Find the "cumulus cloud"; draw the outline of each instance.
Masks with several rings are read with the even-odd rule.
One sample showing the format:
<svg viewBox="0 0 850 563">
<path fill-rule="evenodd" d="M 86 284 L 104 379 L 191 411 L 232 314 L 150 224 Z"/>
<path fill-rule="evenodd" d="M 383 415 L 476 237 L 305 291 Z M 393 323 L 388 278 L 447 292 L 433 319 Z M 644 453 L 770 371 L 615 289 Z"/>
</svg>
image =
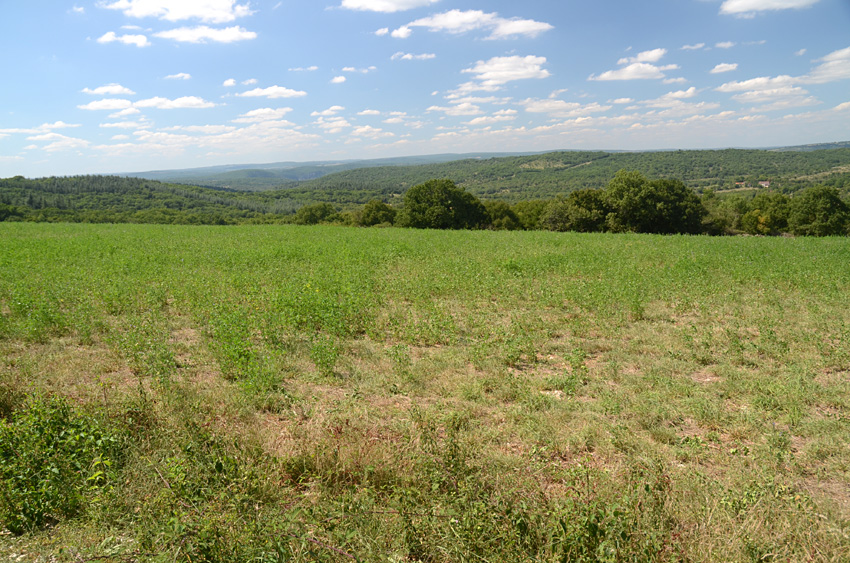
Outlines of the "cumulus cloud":
<svg viewBox="0 0 850 563">
<path fill-rule="evenodd" d="M 256 123 L 268 121 L 273 121 L 282 119 L 286 114 L 292 111 L 292 108 L 288 107 L 282 108 L 259 108 L 240 115 L 240 116 L 232 121 L 235 123 Z"/>
<path fill-rule="evenodd" d="M 727 82 L 714 90 L 721 92 L 733 94 L 732 98 L 740 103 L 759 105 L 758 109 L 762 111 L 769 111 L 814 105 L 818 103 L 817 99 L 809 95 L 808 91 L 796 85 L 797 79 L 787 75 L 783 75 L 775 77 L 760 77 L 743 81 Z"/>
<path fill-rule="evenodd" d="M 217 24 L 231 22 L 238 18 L 253 14 L 248 4 L 237 4 L 235 0 L 118 0 L 110 3 L 102 4 L 104 8 L 122 11 L 127 17 L 140 18 L 152 17 L 173 22 L 192 19 L 196 19 L 206 23 L 212 23 Z"/>
<path fill-rule="evenodd" d="M 272 99 L 301 97 L 307 95 L 307 93 L 303 91 L 299 91 L 275 85 L 267 88 L 258 88 L 235 95 L 241 97 L 264 97 Z"/>
<path fill-rule="evenodd" d="M 598 75 L 591 75 L 587 80 L 598 81 L 628 80 L 649 79 L 661 79 L 665 77 L 665 72 L 679 68 L 678 65 L 673 65 L 657 66 L 654 64 L 661 60 L 666 54 L 668 50 L 661 48 L 641 52 L 633 57 L 622 58 L 617 62 L 622 68 L 615 70 L 606 71 Z"/>
<path fill-rule="evenodd" d="M 479 115 L 483 113 L 479 106 L 466 102 L 447 107 L 437 106 L 432 106 L 427 109 L 428 112 L 442 112 L 449 116 L 466 116 Z"/>
<path fill-rule="evenodd" d="M 337 115 L 339 112 L 345 110 L 345 107 L 337 105 L 334 105 L 329 108 L 322 111 L 315 111 L 311 113 L 311 117 L 317 117 L 319 116 L 328 117 Z"/>
<path fill-rule="evenodd" d="M 724 42 L 719 42 L 715 44 L 716 49 L 717 48 L 724 49 L 729 49 L 735 46 L 736 44 L 737 43 L 731 41 L 728 41 Z"/>
<path fill-rule="evenodd" d="M 549 77 L 550 73 L 542 67 L 548 60 L 543 56 L 507 56 L 505 57 L 494 57 L 486 61 L 478 61 L 474 67 L 462 70 L 462 72 L 474 74 L 482 90 L 487 90 L 497 88 L 511 81 L 530 79 L 541 79 Z"/>
<path fill-rule="evenodd" d="M 391 56 L 391 60 L 403 60 L 407 61 L 414 60 L 428 60 L 436 58 L 436 54 L 431 53 L 415 54 L 400 52 L 398 52 Z"/>
<path fill-rule="evenodd" d="M 117 42 L 129 45 L 134 45 L 140 48 L 150 46 L 151 44 L 145 35 L 118 35 L 114 32 L 110 31 L 97 39 L 97 42 L 104 44 Z"/>
<path fill-rule="evenodd" d="M 191 75 L 187 73 L 179 73 L 171 75 L 165 76 L 165 79 L 172 80 L 189 80 L 191 79 Z"/>
<path fill-rule="evenodd" d="M 431 5 L 440 0 L 342 0 L 341 7 L 353 10 L 381 12 L 388 13 L 398 12 Z"/>
<path fill-rule="evenodd" d="M 811 6 L 820 0 L 725 0 L 720 8 L 720 14 L 733 15 L 741 17 L 750 17 L 756 13 L 766 11 L 773 11 L 791 9 L 799 9 Z"/>
<path fill-rule="evenodd" d="M 471 126 L 487 126 L 502 122 L 512 121 L 516 119 L 517 110 L 508 109 L 506 110 L 500 110 L 489 116 L 483 116 L 475 118 L 465 123 Z"/>
<path fill-rule="evenodd" d="M 133 104 L 130 100 L 110 98 L 100 100 L 91 102 L 87 104 L 76 106 L 80 109 L 94 111 L 106 110 L 110 111 L 121 110 L 133 107 Z"/>
<path fill-rule="evenodd" d="M 349 67 L 345 67 L 341 70 L 344 72 L 355 73 L 367 74 L 376 70 L 377 70 L 377 66 L 371 66 L 364 68 Z"/>
<path fill-rule="evenodd" d="M 679 69 L 678 65 L 672 65 L 658 66 L 648 63 L 633 63 L 619 69 L 606 71 L 598 75 L 591 75 L 588 80 L 602 81 L 625 80 L 654 79 L 660 79 L 665 77 L 664 71 Z"/>
<path fill-rule="evenodd" d="M 329 81 L 333 84 L 340 84 L 346 82 L 347 78 L 344 76 L 340 75 L 333 78 Z"/>
<path fill-rule="evenodd" d="M 361 126 L 354 129 L 351 134 L 354 136 L 370 138 L 375 139 L 387 137 L 394 137 L 393 133 L 384 131 L 381 129 L 367 125 L 365 126 Z"/>
<path fill-rule="evenodd" d="M 231 78 L 224 81 L 222 85 L 225 87 L 232 87 L 236 85 L 236 80 Z"/>
<path fill-rule="evenodd" d="M 85 148 L 90 145 L 89 141 L 77 138 L 69 137 L 53 132 L 32 136 L 26 139 L 30 141 L 47 142 L 48 144 L 40 148 L 48 152 L 55 152 L 65 150 Z"/>
<path fill-rule="evenodd" d="M 622 58 L 618 61 L 617 65 L 625 65 L 637 63 L 653 63 L 657 62 L 667 54 L 667 50 L 662 48 L 658 48 L 652 50 L 640 52 L 637 56 L 633 57 Z"/>
<path fill-rule="evenodd" d="M 289 68 L 288 70 L 292 72 L 312 72 L 317 71 L 319 67 L 314 65 L 315 66 L 305 67 L 301 67 Z"/>
<path fill-rule="evenodd" d="M 715 66 L 709 73 L 716 74 L 723 73 L 733 71 L 738 68 L 738 63 L 722 63 Z"/>
<path fill-rule="evenodd" d="M 134 95 L 135 92 L 117 83 L 111 83 L 94 89 L 84 88 L 81 92 L 94 95 Z"/>
<path fill-rule="evenodd" d="M 412 28 L 421 27 L 433 32 L 445 32 L 455 34 L 459 34 L 482 29 L 491 31 L 488 39 L 506 39 L 519 36 L 534 37 L 553 28 L 550 24 L 533 20 L 517 18 L 504 18 L 495 13 L 488 13 L 478 10 L 472 10 L 462 11 L 456 9 L 413 21 L 393 31 L 392 36 L 398 38 L 408 38 L 412 33 Z"/>
<path fill-rule="evenodd" d="M 193 43 L 205 43 L 209 41 L 223 43 L 230 43 L 247 40 L 252 40 L 257 37 L 257 33 L 250 31 L 238 26 L 234 26 L 225 28 L 212 28 L 208 26 L 198 26 L 194 27 L 183 27 L 156 33 L 153 35 L 159 38 L 169 39 L 180 42 Z"/>
<path fill-rule="evenodd" d="M 351 124 L 345 119 L 341 117 L 332 117 L 329 119 L 325 119 L 325 117 L 319 117 L 313 124 L 329 133 L 334 134 L 342 132 L 346 128 L 351 127 Z"/>
<path fill-rule="evenodd" d="M 850 47 L 847 48 L 835 51 L 818 60 L 821 64 L 816 67 L 811 73 L 802 78 L 805 83 L 821 84 L 850 78 Z"/>
<path fill-rule="evenodd" d="M 174 109 L 203 109 L 215 107 L 216 104 L 195 96 L 187 96 L 174 99 L 170 99 L 161 97 L 154 97 L 136 102 L 132 105 L 137 108 Z"/>
<path fill-rule="evenodd" d="M 696 43 L 698 44 L 688 45 L 683 45 L 680 50 L 699 50 L 704 48 L 705 47 L 705 43 Z"/>
<path fill-rule="evenodd" d="M 377 110 L 367 109 L 357 113 L 358 116 L 380 116 L 381 112 Z"/>
<path fill-rule="evenodd" d="M 533 113 L 545 113 L 557 118 L 566 119 L 581 117 L 596 113 L 605 112 L 613 107 L 609 105 L 604 106 L 595 102 L 590 104 L 585 105 L 575 102 L 568 102 L 557 99 L 548 98 L 546 99 L 527 99 L 520 103 L 525 107 L 526 112 Z"/>
</svg>

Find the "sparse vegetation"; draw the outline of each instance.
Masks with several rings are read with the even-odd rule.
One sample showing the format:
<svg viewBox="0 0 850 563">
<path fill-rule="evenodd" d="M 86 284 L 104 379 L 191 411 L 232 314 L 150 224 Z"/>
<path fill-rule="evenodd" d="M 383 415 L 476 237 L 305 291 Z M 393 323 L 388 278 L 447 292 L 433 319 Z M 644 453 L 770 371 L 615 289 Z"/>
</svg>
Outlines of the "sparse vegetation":
<svg viewBox="0 0 850 563">
<path fill-rule="evenodd" d="M 0 559 L 12 561 L 268 562 L 277 561 L 839 561 L 850 559 L 850 450 L 847 445 L 850 349 L 850 245 L 846 238 L 725 238 L 532 232 L 464 232 L 283 226 L 216 227 L 2 223 L 0 232 L 0 470 L 2 477 Z"/>
</svg>

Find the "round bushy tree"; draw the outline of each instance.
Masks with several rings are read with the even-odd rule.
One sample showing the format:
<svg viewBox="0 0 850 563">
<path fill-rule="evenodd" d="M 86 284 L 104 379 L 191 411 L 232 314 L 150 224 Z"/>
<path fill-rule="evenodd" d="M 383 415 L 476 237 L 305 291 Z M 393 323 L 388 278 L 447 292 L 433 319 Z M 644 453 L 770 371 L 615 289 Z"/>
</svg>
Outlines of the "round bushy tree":
<svg viewBox="0 0 850 563">
<path fill-rule="evenodd" d="M 605 230 L 606 219 L 611 210 L 600 190 L 588 189 L 573 191 L 565 198 L 560 198 L 551 202 L 546 209 L 541 217 L 541 223 L 548 230 L 562 231 L 599 232 Z"/>
<path fill-rule="evenodd" d="M 837 189 L 825 186 L 814 186 L 805 189 L 791 199 L 788 223 L 791 232 L 796 235 L 811 236 L 827 236 L 848 234 L 848 226 L 850 226 L 850 211 L 845 203 L 841 199 Z"/>
<path fill-rule="evenodd" d="M 489 217 L 483 205 L 475 196 L 456 186 L 450 179 L 436 179 L 411 187 L 404 196 L 404 207 L 398 218 L 398 224 L 403 227 L 441 229 L 479 229 L 487 226 Z"/>
<path fill-rule="evenodd" d="M 359 215 L 358 224 L 362 226 L 372 226 L 384 224 L 392 224 L 396 218 L 397 211 L 385 203 L 379 200 L 372 200 L 366 203 Z"/>
<path fill-rule="evenodd" d="M 605 189 L 605 198 L 614 211 L 608 216 L 607 225 L 610 230 L 665 234 L 684 233 L 696 234 L 702 231 L 702 219 L 707 213 L 699 198 L 679 180 L 667 179 L 647 180 L 640 172 L 620 170 Z"/>
</svg>

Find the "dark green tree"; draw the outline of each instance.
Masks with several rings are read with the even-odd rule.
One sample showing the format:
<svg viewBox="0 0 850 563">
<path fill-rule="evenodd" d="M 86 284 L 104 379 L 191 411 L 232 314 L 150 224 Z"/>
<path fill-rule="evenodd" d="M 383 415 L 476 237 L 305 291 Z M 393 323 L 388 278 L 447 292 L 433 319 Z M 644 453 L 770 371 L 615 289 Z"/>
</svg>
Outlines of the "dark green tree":
<svg viewBox="0 0 850 563">
<path fill-rule="evenodd" d="M 393 224 L 397 213 L 396 210 L 380 200 L 371 200 L 365 204 L 358 216 L 357 223 L 361 226 L 372 226 L 384 224 Z"/>
<path fill-rule="evenodd" d="M 296 212 L 293 222 L 300 225 L 314 225 L 323 222 L 336 213 L 336 209 L 330 203 L 318 203 L 310 205 L 304 206 Z"/>
<path fill-rule="evenodd" d="M 702 221 L 707 212 L 695 193 L 678 180 L 670 179 L 660 179 L 649 181 L 640 172 L 620 170 L 608 185 L 605 191 L 605 199 L 613 211 L 609 213 L 606 222 L 609 229 L 616 232 L 630 231 L 634 232 L 667 234 L 682 233 L 696 234 L 702 232 Z"/>
<path fill-rule="evenodd" d="M 788 197 L 778 192 L 768 191 L 761 191 L 749 203 L 749 210 L 741 218 L 741 229 L 748 233 L 755 235 L 777 235 L 787 230 L 790 207 Z"/>
<path fill-rule="evenodd" d="M 510 205 L 502 201 L 493 200 L 482 202 L 490 218 L 490 228 L 497 230 L 521 230 L 523 227 L 519 218 Z"/>
<path fill-rule="evenodd" d="M 404 207 L 398 218 L 398 224 L 404 227 L 442 229 L 479 229 L 487 226 L 489 217 L 483 205 L 475 196 L 456 186 L 450 179 L 435 179 L 409 188 L 404 197 Z"/>
<path fill-rule="evenodd" d="M 599 232 L 605 230 L 606 219 L 612 210 L 601 191 L 592 189 L 585 189 L 572 192 L 567 197 L 554 200 L 548 205 L 541 218 L 542 225 L 549 230 L 562 231 Z"/>
<path fill-rule="evenodd" d="M 815 186 L 803 190 L 794 196 L 790 202 L 790 211 L 788 221 L 790 231 L 795 235 L 810 236 L 820 236 L 843 235 L 848 234 L 848 227 L 850 227 L 850 212 L 847 205 L 840 199 L 838 190 L 834 188 L 825 186 Z"/>
</svg>

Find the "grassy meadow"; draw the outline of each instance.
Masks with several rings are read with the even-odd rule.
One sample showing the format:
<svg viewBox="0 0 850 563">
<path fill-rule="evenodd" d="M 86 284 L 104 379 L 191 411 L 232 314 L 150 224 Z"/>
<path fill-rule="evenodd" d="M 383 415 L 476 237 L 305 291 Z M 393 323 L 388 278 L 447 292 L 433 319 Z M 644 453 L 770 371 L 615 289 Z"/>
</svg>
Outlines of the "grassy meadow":
<svg viewBox="0 0 850 563">
<path fill-rule="evenodd" d="M 576 562 L 850 561 L 850 238 L 703 237 L 525 232 L 463 232 L 282 226 L 202 227 L 2 223 L 0 227 L 0 418 L 0 560 L 27 562 L 281 562 L 285 561 Z"/>
</svg>

